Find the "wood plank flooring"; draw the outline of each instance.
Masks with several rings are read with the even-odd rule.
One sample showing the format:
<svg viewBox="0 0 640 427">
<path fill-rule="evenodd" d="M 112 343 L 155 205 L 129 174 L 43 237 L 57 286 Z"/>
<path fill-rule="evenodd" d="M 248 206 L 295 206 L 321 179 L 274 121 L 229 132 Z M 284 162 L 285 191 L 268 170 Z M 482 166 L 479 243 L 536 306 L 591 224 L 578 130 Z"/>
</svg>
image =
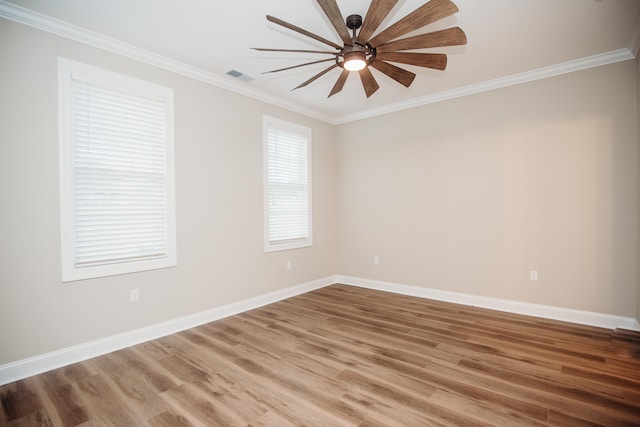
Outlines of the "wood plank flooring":
<svg viewBox="0 0 640 427">
<path fill-rule="evenodd" d="M 279 426 L 500 426 L 640 426 L 640 333 L 583 326 L 340 285 L 334 285 L 196 328 L 0 387 L 0 425 L 5 426 Z"/>
</svg>

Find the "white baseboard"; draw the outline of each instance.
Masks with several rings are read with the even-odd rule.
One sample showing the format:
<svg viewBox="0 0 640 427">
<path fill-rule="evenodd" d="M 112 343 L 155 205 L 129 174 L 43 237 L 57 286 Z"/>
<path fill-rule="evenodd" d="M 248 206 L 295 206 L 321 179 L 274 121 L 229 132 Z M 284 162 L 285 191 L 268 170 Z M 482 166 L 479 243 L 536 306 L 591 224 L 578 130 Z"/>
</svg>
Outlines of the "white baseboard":
<svg viewBox="0 0 640 427">
<path fill-rule="evenodd" d="M 5 384 L 95 357 L 178 332 L 279 301 L 336 283 L 336 276 L 327 277 L 267 294 L 255 297 L 168 321 L 67 348 L 0 366 L 0 386 Z"/>
<path fill-rule="evenodd" d="M 281 290 L 157 324 L 26 359 L 0 366 L 0 386 L 5 384 L 105 354 L 175 333 L 207 323 L 247 311 L 288 298 L 337 283 L 425 298 L 539 317 L 613 329 L 620 328 L 640 331 L 640 323 L 633 318 L 541 305 L 413 286 L 346 276 L 331 276 Z"/>
<path fill-rule="evenodd" d="M 413 296 L 502 311 L 574 323 L 601 327 L 610 329 L 621 328 L 640 331 L 640 323 L 634 318 L 570 309 L 508 300 L 440 290 L 353 277 L 337 275 L 337 282 L 349 285 Z"/>
</svg>

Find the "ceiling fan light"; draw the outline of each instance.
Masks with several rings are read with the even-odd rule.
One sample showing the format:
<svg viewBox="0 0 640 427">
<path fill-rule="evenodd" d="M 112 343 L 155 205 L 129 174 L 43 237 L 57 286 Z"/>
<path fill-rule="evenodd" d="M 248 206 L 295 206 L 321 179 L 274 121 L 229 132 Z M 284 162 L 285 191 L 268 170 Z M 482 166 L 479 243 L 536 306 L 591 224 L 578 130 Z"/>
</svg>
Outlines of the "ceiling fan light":
<svg viewBox="0 0 640 427">
<path fill-rule="evenodd" d="M 348 54 L 345 54 L 343 67 L 347 70 L 350 71 L 359 71 L 365 68 L 367 64 L 366 60 L 366 56 L 364 52 L 352 52 Z"/>
</svg>

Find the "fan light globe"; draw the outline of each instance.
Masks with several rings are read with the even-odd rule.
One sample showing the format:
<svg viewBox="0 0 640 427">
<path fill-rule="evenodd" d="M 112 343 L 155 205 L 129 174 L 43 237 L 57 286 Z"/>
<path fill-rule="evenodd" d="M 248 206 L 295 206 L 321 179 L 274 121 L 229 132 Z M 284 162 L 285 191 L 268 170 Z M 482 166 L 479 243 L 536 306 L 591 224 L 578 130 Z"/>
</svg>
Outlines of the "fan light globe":
<svg viewBox="0 0 640 427">
<path fill-rule="evenodd" d="M 351 71 L 358 71 L 363 69 L 367 66 L 366 58 L 365 54 L 361 52 L 355 52 L 345 55 L 344 65 L 343 65 L 346 70 Z"/>
</svg>

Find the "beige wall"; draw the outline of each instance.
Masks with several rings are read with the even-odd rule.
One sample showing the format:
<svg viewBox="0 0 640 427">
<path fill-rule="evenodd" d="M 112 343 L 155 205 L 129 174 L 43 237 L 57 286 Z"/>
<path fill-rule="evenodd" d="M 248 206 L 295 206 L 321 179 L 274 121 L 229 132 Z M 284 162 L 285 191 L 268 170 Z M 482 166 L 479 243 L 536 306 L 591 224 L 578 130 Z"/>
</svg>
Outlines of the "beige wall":
<svg viewBox="0 0 640 427">
<path fill-rule="evenodd" d="M 638 199 L 638 140 L 634 60 L 457 99 L 339 126 L 337 130 L 338 170 L 338 272 L 345 275 L 471 294 L 632 317 L 636 315 Z M 529 282 L 529 270 L 538 270 L 540 282 Z M 380 264 L 372 263 L 377 254 Z"/>
<path fill-rule="evenodd" d="M 330 125 L 155 68 L 8 21 L 0 20 L 0 274 L 0 365 L 223 305 L 335 274 L 335 163 L 334 128 Z M 60 264 L 57 92 L 57 56 L 64 57 L 173 87 L 175 91 L 177 223 L 178 267 L 174 268 L 61 284 Z M 263 250 L 262 114 L 267 114 L 311 127 L 313 132 L 314 248 L 265 254 Z M 129 290 L 140 288 L 141 301 L 136 304 L 129 303 Z M 286 271 L 286 260 L 293 261 L 293 270 Z"/>
<path fill-rule="evenodd" d="M 636 67 L 637 75 L 636 82 L 637 92 L 638 96 L 636 106 L 638 114 L 638 145 L 640 148 L 640 58 L 636 57 Z M 640 322 L 640 250 L 638 254 L 637 269 L 637 280 L 636 303 L 636 319 L 639 324 Z M 639 170 L 640 168 L 640 156 L 638 159 Z M 640 224 L 640 211 L 638 220 Z M 638 240 L 640 243 L 640 234 Z M 639 224 L 639 234 L 640 230 L 640 225 Z"/>
<path fill-rule="evenodd" d="M 338 273 L 393 282 L 632 317 L 640 305 L 640 284 L 636 271 L 638 260 L 638 123 L 635 62 L 630 61 L 334 127 L 330 125 L 202 83 L 8 21 L 0 21 L 0 365 L 205 310 Z M 57 76 L 58 55 L 175 88 L 176 120 L 178 268 L 61 284 L 60 279 Z M 314 248 L 267 254 L 263 253 L 261 116 L 265 114 L 300 123 L 313 128 Z M 128 290 L 139 287 L 142 301 L 131 305 Z M 528 271 L 535 269 L 541 274 L 539 283 L 528 282 Z M 294 263 L 291 272 L 285 269 L 287 259 Z M 373 265 L 373 255 L 380 256 L 380 265 Z"/>
</svg>

